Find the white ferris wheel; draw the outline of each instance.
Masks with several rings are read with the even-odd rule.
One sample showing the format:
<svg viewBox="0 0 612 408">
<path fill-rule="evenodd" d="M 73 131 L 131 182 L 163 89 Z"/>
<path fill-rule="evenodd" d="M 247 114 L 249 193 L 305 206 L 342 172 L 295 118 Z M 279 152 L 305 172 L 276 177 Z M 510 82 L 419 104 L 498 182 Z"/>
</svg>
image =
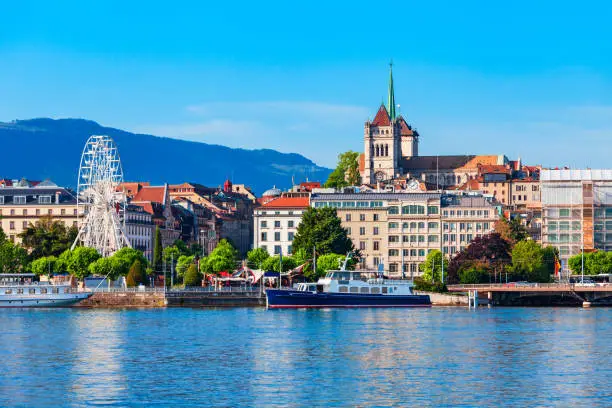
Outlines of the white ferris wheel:
<svg viewBox="0 0 612 408">
<path fill-rule="evenodd" d="M 123 173 L 118 150 L 112 138 L 106 136 L 92 135 L 87 141 L 83 150 L 80 163 L 77 196 L 77 205 L 79 210 L 83 209 L 84 218 L 75 241 L 72 246 L 73 249 L 80 241 L 84 246 L 95 248 L 104 257 L 110 256 L 120 249 L 125 246 L 131 246 L 125 234 L 121 221 L 126 200 L 123 192 L 117 191 L 117 187 L 123 180 Z"/>
</svg>

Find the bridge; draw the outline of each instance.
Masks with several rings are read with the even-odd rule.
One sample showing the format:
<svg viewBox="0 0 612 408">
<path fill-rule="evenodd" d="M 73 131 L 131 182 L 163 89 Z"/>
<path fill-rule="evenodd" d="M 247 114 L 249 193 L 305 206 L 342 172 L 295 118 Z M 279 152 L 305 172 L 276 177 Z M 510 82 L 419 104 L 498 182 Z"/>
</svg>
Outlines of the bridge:
<svg viewBox="0 0 612 408">
<path fill-rule="evenodd" d="M 612 284 L 606 283 L 522 283 L 516 283 L 448 285 L 449 292 L 468 292 L 471 297 L 476 296 L 492 305 L 575 305 L 581 303 L 584 308 L 593 305 L 612 305 Z"/>
</svg>

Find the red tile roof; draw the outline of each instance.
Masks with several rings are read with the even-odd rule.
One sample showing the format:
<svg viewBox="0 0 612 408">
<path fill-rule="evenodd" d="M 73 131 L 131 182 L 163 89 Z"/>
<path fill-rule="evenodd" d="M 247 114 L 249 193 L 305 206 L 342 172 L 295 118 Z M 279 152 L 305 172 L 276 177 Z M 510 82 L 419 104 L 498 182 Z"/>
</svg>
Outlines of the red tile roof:
<svg viewBox="0 0 612 408">
<path fill-rule="evenodd" d="M 390 126 L 390 120 L 388 112 L 386 108 L 383 103 L 380 107 L 372 123 L 373 126 Z"/>
<path fill-rule="evenodd" d="M 398 120 L 400 127 L 400 135 L 403 136 L 411 136 L 415 133 L 413 131 L 402 116 L 401 115 L 398 119 Z"/>
<path fill-rule="evenodd" d="M 154 202 L 163 204 L 165 200 L 165 186 L 143 186 L 139 192 L 133 197 L 133 202 Z"/>
<path fill-rule="evenodd" d="M 279 197 L 264 204 L 260 207 L 265 208 L 305 208 L 309 206 L 309 197 Z"/>
<path fill-rule="evenodd" d="M 479 174 L 506 174 L 511 175 L 512 171 L 510 167 L 506 165 L 498 165 L 482 164 L 478 166 L 479 172 Z"/>
</svg>

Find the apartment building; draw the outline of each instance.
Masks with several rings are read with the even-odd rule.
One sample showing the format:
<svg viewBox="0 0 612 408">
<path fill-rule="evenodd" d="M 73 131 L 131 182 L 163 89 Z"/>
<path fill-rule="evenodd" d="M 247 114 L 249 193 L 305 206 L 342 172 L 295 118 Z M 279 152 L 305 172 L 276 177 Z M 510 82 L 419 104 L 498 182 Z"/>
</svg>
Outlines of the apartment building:
<svg viewBox="0 0 612 408">
<path fill-rule="evenodd" d="M 19 235 L 31 224 L 35 224 L 41 217 L 46 216 L 61 221 L 68 227 L 78 227 L 79 220 L 82 216 L 82 209 L 77 209 L 77 202 L 75 194 L 66 188 L 60 187 L 48 180 L 41 182 L 23 180 L 5 180 L 0 185 L 0 224 L 8 238 L 15 242 L 20 242 Z"/>
<path fill-rule="evenodd" d="M 502 206 L 494 201 L 486 198 L 481 195 L 444 195 L 441 200 L 442 246 L 442 250 L 445 255 L 451 257 L 465 248 L 473 239 L 494 231 L 494 224 L 501 214 L 501 210 Z"/>
<path fill-rule="evenodd" d="M 292 255 L 292 243 L 303 214 L 305 210 L 309 207 L 310 199 L 310 193 L 285 193 L 280 196 L 265 202 L 254 210 L 253 222 L 254 228 L 253 248 L 263 248 L 271 255 Z"/>
<path fill-rule="evenodd" d="M 440 193 L 337 193 L 329 194 L 321 193 L 312 195 L 311 201 L 314 208 L 331 207 L 336 208 L 338 215 L 357 249 L 361 250 L 362 258 L 359 267 L 363 269 L 377 269 L 379 264 L 384 264 L 384 270 L 393 275 L 400 275 L 403 269 L 406 275 L 419 276 L 418 264 L 422 263 L 430 250 L 440 248 Z"/>
<path fill-rule="evenodd" d="M 563 269 L 567 268 L 567 262 L 568 258 L 581 252 L 582 248 L 586 251 L 598 250 L 612 251 L 612 169 L 596 170 L 588 169 L 541 170 L 542 208 L 543 217 L 542 224 L 542 241 L 544 245 L 552 245 L 559 249 L 560 257 Z"/>
</svg>

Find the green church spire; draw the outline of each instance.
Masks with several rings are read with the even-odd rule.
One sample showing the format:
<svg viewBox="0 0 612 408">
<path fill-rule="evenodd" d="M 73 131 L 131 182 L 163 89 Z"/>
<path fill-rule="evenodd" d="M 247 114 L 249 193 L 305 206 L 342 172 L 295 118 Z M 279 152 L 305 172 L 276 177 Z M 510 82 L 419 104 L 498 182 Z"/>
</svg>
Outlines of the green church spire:
<svg viewBox="0 0 612 408">
<path fill-rule="evenodd" d="M 396 117 L 396 107 L 394 95 L 394 89 L 393 80 L 392 67 L 393 63 L 391 61 L 390 63 L 390 77 L 389 81 L 388 100 L 388 104 L 387 108 L 389 115 L 390 120 L 391 122 L 395 121 Z"/>
</svg>

